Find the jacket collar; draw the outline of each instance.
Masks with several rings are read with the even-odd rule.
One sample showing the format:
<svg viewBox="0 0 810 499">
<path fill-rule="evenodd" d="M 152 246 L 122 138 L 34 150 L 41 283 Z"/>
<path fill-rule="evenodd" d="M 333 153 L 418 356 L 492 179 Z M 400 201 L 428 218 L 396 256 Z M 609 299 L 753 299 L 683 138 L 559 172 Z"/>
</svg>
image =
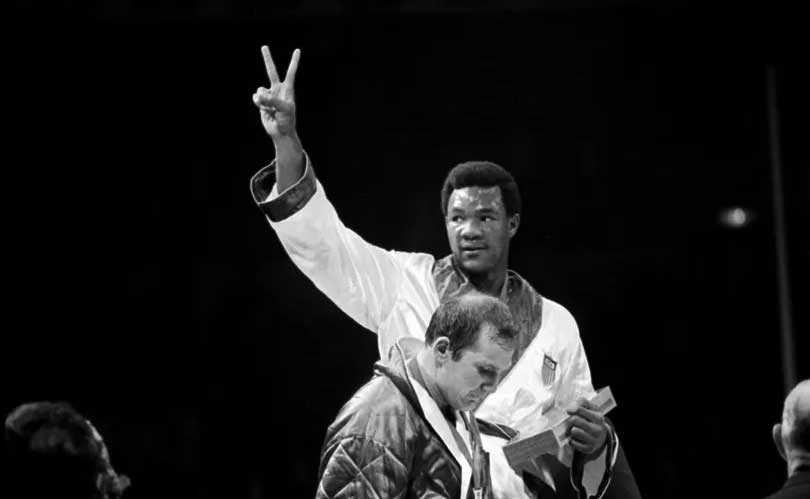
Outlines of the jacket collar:
<svg viewBox="0 0 810 499">
<path fill-rule="evenodd" d="M 784 484 L 783 488 L 788 488 L 801 485 L 810 484 L 810 468 L 806 467 L 801 467 L 792 474 Z"/>
</svg>

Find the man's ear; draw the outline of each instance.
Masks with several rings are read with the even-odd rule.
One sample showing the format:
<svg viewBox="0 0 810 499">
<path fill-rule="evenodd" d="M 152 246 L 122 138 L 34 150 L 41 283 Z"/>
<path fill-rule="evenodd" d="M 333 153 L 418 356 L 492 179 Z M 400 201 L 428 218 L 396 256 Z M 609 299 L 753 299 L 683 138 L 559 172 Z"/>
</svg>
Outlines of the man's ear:
<svg viewBox="0 0 810 499">
<path fill-rule="evenodd" d="M 516 234 L 520 224 L 520 213 L 516 213 L 509 218 L 508 223 L 509 237 L 512 238 Z"/>
<path fill-rule="evenodd" d="M 436 338 L 431 347 L 432 348 L 434 357 L 438 366 L 442 365 L 450 360 L 452 352 L 450 349 L 450 342 L 448 337 L 442 336 Z"/>
<path fill-rule="evenodd" d="M 776 447 L 777 451 L 783 460 L 787 461 L 786 454 L 783 443 L 781 433 L 781 424 L 778 423 L 773 426 L 772 431 L 772 435 L 773 441 Z"/>
</svg>

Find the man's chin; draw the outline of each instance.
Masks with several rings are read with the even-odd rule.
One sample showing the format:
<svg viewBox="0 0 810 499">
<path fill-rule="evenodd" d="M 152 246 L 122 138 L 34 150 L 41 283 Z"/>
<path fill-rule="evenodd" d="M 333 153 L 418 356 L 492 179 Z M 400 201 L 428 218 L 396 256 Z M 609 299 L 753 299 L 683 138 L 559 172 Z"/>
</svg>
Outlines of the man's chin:
<svg viewBox="0 0 810 499">
<path fill-rule="evenodd" d="M 459 263 L 460 268 L 467 274 L 476 275 L 480 275 L 487 274 L 491 270 L 491 266 L 488 265 L 484 262 L 479 259 L 461 259 Z"/>
<path fill-rule="evenodd" d="M 478 401 L 477 399 L 466 397 L 459 402 L 459 406 L 457 410 L 462 411 L 472 411 L 477 407 Z"/>
</svg>

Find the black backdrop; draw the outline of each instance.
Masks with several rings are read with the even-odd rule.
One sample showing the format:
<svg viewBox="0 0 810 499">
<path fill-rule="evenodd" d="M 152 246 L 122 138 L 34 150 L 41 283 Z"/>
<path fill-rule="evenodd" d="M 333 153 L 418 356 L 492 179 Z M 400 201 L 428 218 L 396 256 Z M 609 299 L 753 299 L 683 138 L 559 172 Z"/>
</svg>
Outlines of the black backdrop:
<svg viewBox="0 0 810 499">
<path fill-rule="evenodd" d="M 81 11 L 67 3 L 55 8 L 25 7 L 4 23 L 11 38 L 6 57 L 5 286 L 2 410 L 32 399 L 68 399 L 92 418 L 108 440 L 116 467 L 134 479 L 129 497 L 306 497 L 314 494 L 319 449 L 326 427 L 347 397 L 368 378 L 377 355 L 375 338 L 341 313 L 292 266 L 249 195 L 248 178 L 274 155 L 249 98 L 257 86 L 267 84 L 258 47 L 269 44 L 280 69 L 296 46 L 303 50 L 297 85 L 300 135 L 334 204 L 347 224 L 379 246 L 444 255 L 447 248 L 439 212 L 439 187 L 449 166 L 468 159 L 491 159 L 512 170 L 524 195 L 523 225 L 514 243 L 511 265 L 545 295 L 567 306 L 578 320 L 596 386 L 611 385 L 619 405 L 613 416 L 644 497 L 759 497 L 782 483 L 785 471 L 770 443 L 770 426 L 779 419 L 783 395 L 766 107 L 765 65 L 775 68 L 779 93 L 796 351 L 807 350 L 808 240 L 808 164 L 802 66 L 794 13 L 784 8 L 649 7 L 633 2 L 579 2 L 576 7 L 453 8 L 453 2 L 413 8 L 351 8 L 339 2 L 320 10 L 307 3 L 237 8 L 214 2 L 146 8 L 123 2 Z M 718 223 L 719 211 L 741 205 L 755 214 L 752 223 L 735 231 Z M 808 378 L 808 363 L 797 352 L 799 377 Z"/>
</svg>

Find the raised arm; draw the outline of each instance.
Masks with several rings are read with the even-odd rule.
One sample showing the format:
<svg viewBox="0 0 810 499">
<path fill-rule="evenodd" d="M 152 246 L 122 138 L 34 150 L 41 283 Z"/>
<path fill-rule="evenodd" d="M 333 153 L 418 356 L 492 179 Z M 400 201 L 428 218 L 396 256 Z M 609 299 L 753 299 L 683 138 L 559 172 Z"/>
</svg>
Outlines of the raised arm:
<svg viewBox="0 0 810 499">
<path fill-rule="evenodd" d="M 263 126 L 273 140 L 276 150 L 276 160 L 258 172 L 250 182 L 253 198 L 266 217 L 292 261 L 307 277 L 343 311 L 364 327 L 378 334 L 381 358 L 386 358 L 388 349 L 396 338 L 407 332 L 402 327 L 394 328 L 384 326 L 407 282 L 412 284 L 407 289 L 426 289 L 431 281 L 432 255 L 388 251 L 367 242 L 343 224 L 315 175 L 311 160 L 303 150 L 296 132 L 296 117 L 293 85 L 300 55 L 298 49 L 294 52 L 284 81 L 280 80 L 267 47 L 262 47 L 265 65 L 271 84 L 270 89 L 259 88 L 252 98 L 259 110 Z M 425 301 L 431 298 L 425 293 L 415 293 Z"/>
</svg>

